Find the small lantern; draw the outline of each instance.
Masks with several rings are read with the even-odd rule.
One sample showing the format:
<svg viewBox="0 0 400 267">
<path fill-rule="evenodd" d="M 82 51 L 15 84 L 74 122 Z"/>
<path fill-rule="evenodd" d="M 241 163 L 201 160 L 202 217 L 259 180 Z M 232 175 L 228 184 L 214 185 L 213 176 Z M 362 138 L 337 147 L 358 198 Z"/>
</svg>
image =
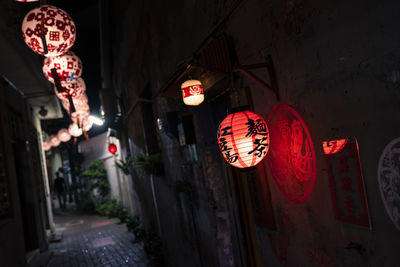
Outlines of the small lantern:
<svg viewBox="0 0 400 267">
<path fill-rule="evenodd" d="M 73 46 L 76 38 L 76 30 L 74 22 L 66 12 L 59 8 L 49 5 L 43 5 L 30 11 L 25 17 L 22 24 L 22 31 L 24 40 L 29 47 L 35 52 L 41 55 L 49 56 L 56 56 L 64 54 Z M 42 33 L 46 41 L 48 53 L 45 55 L 45 49 L 42 40 Z"/>
<path fill-rule="evenodd" d="M 78 137 L 81 136 L 83 132 L 81 128 L 79 128 L 77 124 L 74 123 L 70 125 L 68 131 L 70 135 L 74 137 Z"/>
<path fill-rule="evenodd" d="M 186 105 L 196 106 L 200 104 L 204 101 L 204 96 L 203 87 L 201 82 L 197 80 L 188 80 L 183 83 L 182 83 L 181 87 L 183 100 Z"/>
<path fill-rule="evenodd" d="M 52 135 L 51 137 L 50 135 L 50 143 L 53 147 L 57 147 L 60 143 L 61 142 L 56 135 Z"/>
<path fill-rule="evenodd" d="M 67 142 L 71 139 L 71 135 L 69 133 L 67 129 L 63 129 L 59 130 L 57 135 L 58 139 L 62 142 Z"/>
<path fill-rule="evenodd" d="M 227 162 L 235 167 L 242 168 L 251 167 L 257 165 L 266 155 L 269 149 L 269 143 L 270 143 L 268 127 L 264 119 L 260 116 L 250 111 L 244 111 L 230 114 L 223 120 L 219 126 L 217 137 L 220 150 Z"/>
<path fill-rule="evenodd" d="M 111 143 L 110 145 L 109 143 L 108 149 L 110 153 L 114 155 L 115 153 L 116 155 L 117 150 L 117 146 L 115 144 Z"/>
<path fill-rule="evenodd" d="M 43 66 L 42 68 L 43 72 L 46 77 L 50 82 L 54 83 L 54 81 L 51 70 L 54 68 L 57 72 L 61 83 L 75 83 L 82 73 L 82 63 L 79 57 L 75 55 L 75 53 L 69 50 L 66 54 L 58 56 L 52 57 L 46 57 L 43 62 Z"/>
<path fill-rule="evenodd" d="M 46 151 L 50 150 L 52 146 L 50 142 L 48 141 L 43 141 L 42 145 L 44 150 L 45 151 Z"/>
</svg>

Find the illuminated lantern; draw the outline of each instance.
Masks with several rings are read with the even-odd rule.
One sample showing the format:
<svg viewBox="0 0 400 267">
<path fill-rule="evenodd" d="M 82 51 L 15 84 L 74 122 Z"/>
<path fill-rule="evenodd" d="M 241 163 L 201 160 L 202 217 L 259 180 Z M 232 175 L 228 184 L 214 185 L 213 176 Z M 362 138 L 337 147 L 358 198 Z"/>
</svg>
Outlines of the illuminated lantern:
<svg viewBox="0 0 400 267">
<path fill-rule="evenodd" d="M 37 2 L 40 0 L 15 0 L 18 2 Z"/>
<path fill-rule="evenodd" d="M 323 148 L 324 154 L 333 154 L 337 153 L 342 150 L 345 146 L 347 142 L 347 139 L 341 139 L 339 140 L 324 141 L 323 144 Z"/>
<path fill-rule="evenodd" d="M 55 85 L 54 87 L 55 93 L 58 98 L 63 101 L 64 100 L 68 101 L 68 95 L 71 95 L 71 97 L 76 99 L 77 98 L 86 97 L 82 95 L 84 95 L 86 90 L 86 86 L 84 81 L 83 79 L 79 77 L 74 83 L 64 83 L 63 86 L 64 91 L 60 92 L 59 93 Z"/>
<path fill-rule="evenodd" d="M 51 137 L 50 135 L 50 143 L 53 147 L 57 147 L 60 143 L 61 142 L 56 135 L 52 135 Z"/>
<path fill-rule="evenodd" d="M 62 142 L 67 142 L 71 139 L 71 135 L 69 133 L 67 129 L 63 129 L 59 130 L 57 135 L 58 139 Z"/>
<path fill-rule="evenodd" d="M 109 143 L 108 149 L 110 153 L 114 155 L 117 151 L 117 146 L 115 144 L 111 143 L 110 145 Z"/>
<path fill-rule="evenodd" d="M 74 137 L 78 137 L 82 135 L 83 132 L 81 128 L 80 128 L 74 123 L 70 125 L 68 131 L 70 135 Z"/>
<path fill-rule="evenodd" d="M 82 70 L 82 63 L 79 57 L 76 56 L 72 51 L 68 51 L 66 54 L 58 56 L 52 57 L 46 57 L 43 62 L 43 66 L 42 68 L 43 72 L 46 77 L 50 82 L 54 83 L 54 81 L 51 70 L 54 68 L 57 72 L 61 83 L 73 83 L 77 82 L 77 79 L 81 76 Z"/>
<path fill-rule="evenodd" d="M 267 125 L 264 119 L 260 116 L 250 111 L 244 111 L 230 114 L 223 120 L 219 126 L 217 137 L 220 150 L 227 162 L 232 165 L 239 168 L 245 168 L 257 165 L 266 155 L 269 149 L 269 133 Z"/>
<path fill-rule="evenodd" d="M 204 96 L 203 87 L 201 82 L 197 80 L 188 80 L 183 83 L 182 83 L 181 87 L 183 100 L 186 105 L 196 106 L 200 104 L 204 101 Z"/>
<path fill-rule="evenodd" d="M 89 115 L 88 117 L 86 117 L 82 120 L 81 125 L 82 129 L 86 132 L 89 132 L 87 131 L 91 130 L 92 126 L 93 126 L 93 122 L 89 119 Z"/>
<path fill-rule="evenodd" d="M 44 151 L 46 151 L 50 150 L 52 146 L 50 142 L 48 141 L 44 141 L 42 144 Z"/>
<path fill-rule="evenodd" d="M 73 46 L 76 38 L 76 30 L 74 22 L 66 12 L 59 8 L 49 5 L 43 5 L 30 11 L 25 17 L 22 24 L 22 31 L 24 40 L 29 47 L 35 52 L 41 55 L 50 56 L 56 56 L 64 54 Z M 44 46 L 42 42 L 42 31 L 46 41 L 48 53 L 45 55 Z"/>
</svg>

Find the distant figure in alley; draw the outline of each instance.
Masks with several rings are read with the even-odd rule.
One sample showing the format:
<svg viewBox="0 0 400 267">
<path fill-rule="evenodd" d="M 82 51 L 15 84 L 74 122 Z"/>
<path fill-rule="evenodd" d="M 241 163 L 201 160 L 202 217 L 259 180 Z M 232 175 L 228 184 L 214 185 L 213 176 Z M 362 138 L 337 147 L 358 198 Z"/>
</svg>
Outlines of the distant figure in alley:
<svg viewBox="0 0 400 267">
<path fill-rule="evenodd" d="M 66 203 L 65 190 L 65 185 L 64 178 L 59 175 L 59 172 L 57 172 L 55 173 L 56 177 L 54 181 L 54 188 L 58 198 L 60 208 L 66 208 L 65 203 Z"/>
</svg>

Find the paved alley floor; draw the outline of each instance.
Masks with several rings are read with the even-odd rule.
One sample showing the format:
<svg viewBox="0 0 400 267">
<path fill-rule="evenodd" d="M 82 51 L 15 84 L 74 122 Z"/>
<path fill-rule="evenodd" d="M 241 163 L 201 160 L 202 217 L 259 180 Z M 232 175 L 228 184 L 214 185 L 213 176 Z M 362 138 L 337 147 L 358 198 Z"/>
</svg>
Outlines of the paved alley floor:
<svg viewBox="0 0 400 267">
<path fill-rule="evenodd" d="M 59 267 L 108 266 L 132 266 L 143 267 L 152 266 L 143 250 L 143 244 L 134 242 L 134 234 L 127 232 L 125 224 L 118 224 L 118 219 L 110 219 L 94 215 L 85 215 L 72 212 L 57 210 L 54 220 L 56 224 L 57 234 L 62 233 L 62 240 L 59 242 L 50 243 L 50 250 L 53 254 L 48 266 L 53 267 Z"/>
</svg>

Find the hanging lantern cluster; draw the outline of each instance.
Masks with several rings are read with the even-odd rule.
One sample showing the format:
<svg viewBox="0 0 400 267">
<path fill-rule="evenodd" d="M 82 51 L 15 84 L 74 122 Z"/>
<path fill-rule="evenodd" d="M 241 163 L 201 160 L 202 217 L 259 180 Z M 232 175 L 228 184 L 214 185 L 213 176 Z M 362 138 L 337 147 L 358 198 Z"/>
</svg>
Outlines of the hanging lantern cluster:
<svg viewBox="0 0 400 267">
<path fill-rule="evenodd" d="M 75 24 L 71 17 L 63 10 L 54 6 L 48 5 L 43 5 L 30 11 L 25 17 L 22 24 L 22 32 L 24 40 L 33 51 L 46 57 L 43 62 L 42 70 L 46 78 L 55 85 L 55 91 L 56 95 L 60 100 L 63 107 L 71 117 L 72 123 L 69 128 L 60 130 L 57 136 L 53 136 L 48 143 L 53 147 L 59 145 L 60 142 L 66 142 L 70 140 L 71 136 L 77 137 L 83 134 L 88 138 L 86 132 L 91 129 L 92 123 L 89 118 L 90 114 L 90 110 L 86 93 L 86 86 L 84 81 L 81 77 L 82 73 L 82 63 L 79 57 L 73 52 L 69 51 L 76 39 L 76 31 Z M 48 149 L 48 144 L 43 143 Z M 25 2 L 32 0 L 26 0 Z"/>
<path fill-rule="evenodd" d="M 74 22 L 70 16 L 63 10 L 57 7 L 49 5 L 43 5 L 30 11 L 25 17 L 22 24 L 22 31 L 24 40 L 29 47 L 35 52 L 41 55 L 48 56 L 58 56 L 66 53 L 74 44 L 76 37 L 76 30 Z M 45 47 L 43 40 L 47 43 Z"/>
<path fill-rule="evenodd" d="M 220 150 L 227 162 L 233 166 L 240 168 L 245 168 L 257 165 L 266 155 L 269 149 L 270 138 L 267 125 L 264 119 L 260 116 L 250 111 L 243 111 L 230 114 L 220 123 L 217 135 L 218 142 Z"/>
</svg>

